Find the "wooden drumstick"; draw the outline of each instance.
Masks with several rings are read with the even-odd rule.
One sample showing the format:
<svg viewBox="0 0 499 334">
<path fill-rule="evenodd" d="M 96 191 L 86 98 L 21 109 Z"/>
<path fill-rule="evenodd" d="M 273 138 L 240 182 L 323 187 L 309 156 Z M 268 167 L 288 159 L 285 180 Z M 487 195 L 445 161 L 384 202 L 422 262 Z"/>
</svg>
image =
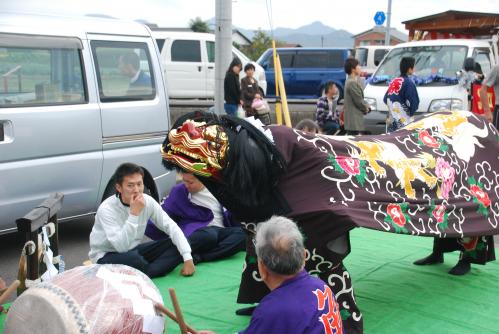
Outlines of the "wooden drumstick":
<svg viewBox="0 0 499 334">
<path fill-rule="evenodd" d="M 0 297 L 0 305 L 1 305 L 7 301 L 7 300 L 13 292 L 17 289 L 20 284 L 20 282 L 19 280 L 15 280 L 4 292 Z"/>
<path fill-rule="evenodd" d="M 177 323 L 178 323 L 177 316 L 162 304 L 158 303 L 154 303 L 156 304 L 154 305 L 156 309 L 164 314 Z M 198 334 L 197 330 L 196 330 L 185 323 L 185 325 L 189 333 L 196 334 Z"/>
<path fill-rule="evenodd" d="M 177 319 L 177 322 L 180 328 L 182 334 L 188 334 L 186 324 L 185 324 L 178 300 L 176 296 L 175 290 L 173 288 L 169 288 L 169 292 Z"/>
</svg>

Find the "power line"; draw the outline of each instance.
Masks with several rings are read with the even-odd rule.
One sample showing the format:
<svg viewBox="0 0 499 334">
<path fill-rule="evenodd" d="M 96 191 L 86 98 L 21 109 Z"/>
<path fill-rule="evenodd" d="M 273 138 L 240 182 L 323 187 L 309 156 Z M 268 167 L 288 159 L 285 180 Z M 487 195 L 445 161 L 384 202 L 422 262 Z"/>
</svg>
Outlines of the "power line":
<svg viewBox="0 0 499 334">
<path fill-rule="evenodd" d="M 274 39 L 273 30 L 274 32 L 273 25 L 273 21 L 272 4 L 272 0 L 266 0 L 266 8 L 269 22 L 270 32 L 271 38 Z"/>
</svg>

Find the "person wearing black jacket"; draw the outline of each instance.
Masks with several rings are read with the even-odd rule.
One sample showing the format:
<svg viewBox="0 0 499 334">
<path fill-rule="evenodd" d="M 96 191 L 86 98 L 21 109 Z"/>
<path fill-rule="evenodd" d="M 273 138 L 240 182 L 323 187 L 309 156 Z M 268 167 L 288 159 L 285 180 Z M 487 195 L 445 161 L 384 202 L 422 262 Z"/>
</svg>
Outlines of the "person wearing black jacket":
<svg viewBox="0 0 499 334">
<path fill-rule="evenodd" d="M 241 99 L 241 91 L 240 87 L 239 74 L 242 68 L 242 64 L 239 58 L 235 57 L 230 64 L 225 76 L 224 83 L 224 101 L 225 99 L 224 108 L 225 112 L 229 115 L 235 116 L 238 106 L 242 104 Z"/>
</svg>

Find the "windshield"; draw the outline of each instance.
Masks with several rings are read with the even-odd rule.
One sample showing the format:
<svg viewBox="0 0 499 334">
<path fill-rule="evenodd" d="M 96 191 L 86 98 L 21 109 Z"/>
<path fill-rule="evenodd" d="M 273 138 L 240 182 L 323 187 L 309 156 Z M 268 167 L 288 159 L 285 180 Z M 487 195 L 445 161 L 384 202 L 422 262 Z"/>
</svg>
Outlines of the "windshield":
<svg viewBox="0 0 499 334">
<path fill-rule="evenodd" d="M 368 66 L 367 65 L 367 53 L 368 53 L 367 49 L 363 48 L 356 48 L 355 51 L 355 58 L 359 61 L 359 65 L 362 67 Z"/>
<path fill-rule="evenodd" d="M 383 63 L 379 67 L 375 74 L 377 78 L 385 77 L 390 79 L 400 75 L 399 65 L 400 61 L 403 57 L 413 57 L 416 59 L 414 75 L 420 78 L 427 78 L 433 76 L 437 76 L 445 78 L 456 78 L 458 71 L 462 69 L 465 57 L 466 57 L 468 48 L 465 46 L 444 46 L 438 45 L 436 46 L 424 46 L 400 48 L 393 49 L 386 57 Z"/>
</svg>

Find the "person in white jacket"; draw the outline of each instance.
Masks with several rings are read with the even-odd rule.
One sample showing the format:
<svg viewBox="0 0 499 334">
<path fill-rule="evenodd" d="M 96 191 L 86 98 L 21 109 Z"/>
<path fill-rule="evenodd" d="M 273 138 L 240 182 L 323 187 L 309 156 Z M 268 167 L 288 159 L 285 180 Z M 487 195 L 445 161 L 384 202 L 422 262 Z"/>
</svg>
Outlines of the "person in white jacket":
<svg viewBox="0 0 499 334">
<path fill-rule="evenodd" d="M 117 193 L 103 201 L 96 213 L 94 226 L 90 235 L 90 248 L 89 257 L 93 263 L 104 264 L 123 264 L 136 268 L 152 278 L 162 276 L 171 271 L 179 264 L 183 262 L 182 275 L 191 276 L 195 271 L 189 244 L 183 233 L 176 223 L 164 212 L 159 204 L 151 197 L 143 193 L 144 187 L 143 179 L 144 173 L 140 166 L 130 163 L 124 163 L 118 167 L 114 175 L 115 185 Z M 158 228 L 166 233 L 169 237 L 162 240 L 142 243 L 148 219 L 152 221 Z"/>
</svg>

